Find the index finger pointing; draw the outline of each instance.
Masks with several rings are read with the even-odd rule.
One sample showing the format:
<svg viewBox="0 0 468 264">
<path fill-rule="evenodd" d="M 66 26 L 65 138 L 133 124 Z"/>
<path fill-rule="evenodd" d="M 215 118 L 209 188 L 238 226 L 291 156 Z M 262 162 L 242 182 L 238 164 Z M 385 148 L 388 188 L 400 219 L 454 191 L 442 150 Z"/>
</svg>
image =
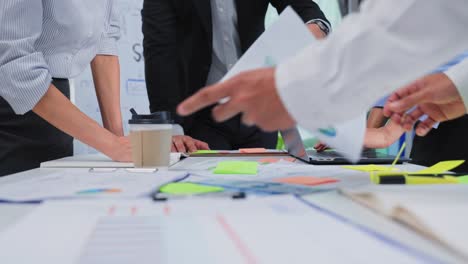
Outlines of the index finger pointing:
<svg viewBox="0 0 468 264">
<path fill-rule="evenodd" d="M 177 109 L 178 114 L 182 116 L 186 116 L 198 111 L 210 105 L 214 104 L 218 102 L 222 99 L 229 96 L 233 87 L 234 87 L 234 82 L 230 80 L 224 82 L 207 87 L 204 88 L 187 99 L 180 104 Z"/>
</svg>

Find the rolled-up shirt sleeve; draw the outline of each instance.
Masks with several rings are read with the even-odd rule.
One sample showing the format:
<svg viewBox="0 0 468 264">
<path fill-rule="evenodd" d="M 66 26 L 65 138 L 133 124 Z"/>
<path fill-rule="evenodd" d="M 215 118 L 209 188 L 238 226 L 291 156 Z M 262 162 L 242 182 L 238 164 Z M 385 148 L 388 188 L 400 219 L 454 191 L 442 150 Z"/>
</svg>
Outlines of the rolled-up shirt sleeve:
<svg viewBox="0 0 468 264">
<path fill-rule="evenodd" d="M 97 54 L 104 55 L 110 55 L 117 56 L 118 54 L 117 42 L 120 38 L 120 25 L 118 9 L 114 3 L 114 0 L 107 0 L 107 15 L 108 17 L 106 21 L 104 32 L 100 41 Z"/>
<path fill-rule="evenodd" d="M 466 0 L 392 0 L 375 0 L 364 2 L 361 13 L 348 15 L 327 39 L 319 41 L 302 51 L 295 57 L 279 65 L 276 70 L 276 84 L 281 98 L 288 110 L 300 125 L 310 130 L 337 124 L 363 113 L 384 95 L 422 76 L 432 69 L 465 50 L 468 42 L 466 27 L 468 20 L 466 13 L 467 4 Z M 427 18 L 431 17 L 431 26 L 427 25 Z"/>
<path fill-rule="evenodd" d="M 41 34 L 43 21 L 42 15 L 43 11 L 42 0 L 0 0 L 0 96 L 4 98 L 10 105 L 16 114 L 23 114 L 33 109 L 34 107 L 47 91 L 51 83 L 52 78 L 47 64 L 42 53 L 36 50 L 35 43 Z"/>
<path fill-rule="evenodd" d="M 466 109 L 468 110 L 468 59 L 465 59 L 464 61 L 446 71 L 445 73 L 451 80 L 457 88 L 464 101 Z"/>
</svg>

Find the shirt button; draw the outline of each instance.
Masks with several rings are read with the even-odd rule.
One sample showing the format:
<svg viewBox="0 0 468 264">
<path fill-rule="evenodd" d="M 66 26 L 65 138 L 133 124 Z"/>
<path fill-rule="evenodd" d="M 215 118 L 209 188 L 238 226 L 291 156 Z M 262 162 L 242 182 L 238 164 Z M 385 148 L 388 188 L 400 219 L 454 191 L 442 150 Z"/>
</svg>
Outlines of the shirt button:
<svg viewBox="0 0 468 264">
<path fill-rule="evenodd" d="M 218 12 L 223 13 L 224 11 L 225 10 L 221 7 L 217 9 L 220 11 Z"/>
<path fill-rule="evenodd" d="M 224 36 L 224 41 L 228 42 L 229 40 L 230 39 L 226 36 Z"/>
<path fill-rule="evenodd" d="M 93 36 L 93 32 L 91 30 L 88 34 L 88 38 L 91 38 Z"/>
</svg>

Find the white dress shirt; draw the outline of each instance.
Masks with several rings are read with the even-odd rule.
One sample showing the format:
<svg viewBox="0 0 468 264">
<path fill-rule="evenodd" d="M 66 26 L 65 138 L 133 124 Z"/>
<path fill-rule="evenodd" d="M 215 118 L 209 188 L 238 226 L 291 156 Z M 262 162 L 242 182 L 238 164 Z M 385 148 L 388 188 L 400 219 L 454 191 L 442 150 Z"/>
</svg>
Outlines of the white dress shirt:
<svg viewBox="0 0 468 264">
<path fill-rule="evenodd" d="M 242 53 L 241 49 L 240 38 L 237 28 L 238 19 L 235 1 L 233 0 L 211 0 L 212 28 L 213 35 L 212 36 L 213 39 L 212 62 L 208 76 L 206 85 L 210 85 L 215 83 L 222 79 L 222 78 L 233 66 L 238 60 Z"/>
<path fill-rule="evenodd" d="M 79 75 L 97 54 L 117 55 L 116 41 L 119 36 L 118 18 L 113 7 L 113 0 L 0 0 L 0 96 L 6 100 L 17 114 L 23 114 L 31 110 L 48 90 L 52 77 L 59 78 L 71 78 Z"/>
<path fill-rule="evenodd" d="M 347 16 L 343 22 L 326 40 L 318 42 L 302 51 L 294 58 L 278 66 L 276 70 L 276 83 L 280 96 L 288 110 L 300 125 L 313 131 L 321 127 L 327 127 L 353 118 L 366 111 L 381 97 L 429 72 L 433 69 L 464 51 L 468 45 L 467 27 L 468 23 L 468 0 L 370 0 L 363 3 L 360 13 Z"/>
<path fill-rule="evenodd" d="M 458 89 L 464 101 L 466 109 L 468 110 L 468 59 L 465 59 L 464 61 L 446 71 L 445 73 L 452 81 Z"/>
</svg>

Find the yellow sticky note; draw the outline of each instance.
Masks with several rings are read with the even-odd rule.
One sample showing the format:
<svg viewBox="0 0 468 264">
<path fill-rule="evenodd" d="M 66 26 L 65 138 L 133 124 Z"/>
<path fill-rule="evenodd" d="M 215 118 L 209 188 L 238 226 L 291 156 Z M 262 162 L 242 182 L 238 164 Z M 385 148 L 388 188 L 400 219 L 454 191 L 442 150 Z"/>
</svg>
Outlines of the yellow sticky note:
<svg viewBox="0 0 468 264">
<path fill-rule="evenodd" d="M 186 182 L 183 182 L 179 183 L 172 183 L 165 185 L 164 186 L 160 188 L 160 192 L 168 194 L 183 195 L 187 195 L 200 194 L 209 193 L 220 192 L 224 191 L 224 189 L 220 187 L 208 186 L 192 183 Z"/>
<path fill-rule="evenodd" d="M 239 149 L 239 152 L 243 154 L 260 154 L 265 153 L 268 151 L 264 148 L 242 148 L 244 149 Z"/>
<path fill-rule="evenodd" d="M 421 174 L 437 174 L 444 173 L 444 172 L 452 170 L 456 168 L 465 162 L 464 160 L 455 160 L 451 161 L 446 161 L 440 162 L 428 168 L 416 172 L 416 173 Z"/>
<path fill-rule="evenodd" d="M 343 168 L 353 170 L 361 171 L 365 172 L 382 171 L 392 171 L 393 169 L 394 168 L 384 166 L 376 165 L 370 164 L 372 165 L 367 165 L 349 166 L 343 166 Z"/>
<path fill-rule="evenodd" d="M 219 152 L 220 151 L 212 150 L 198 150 L 198 151 L 191 153 L 194 154 L 218 154 Z"/>
<path fill-rule="evenodd" d="M 214 171 L 214 174 L 235 174 L 252 175 L 256 175 L 258 170 L 258 164 L 257 162 L 245 161 L 226 161 L 222 162 L 219 162 L 217 166 Z"/>
</svg>

